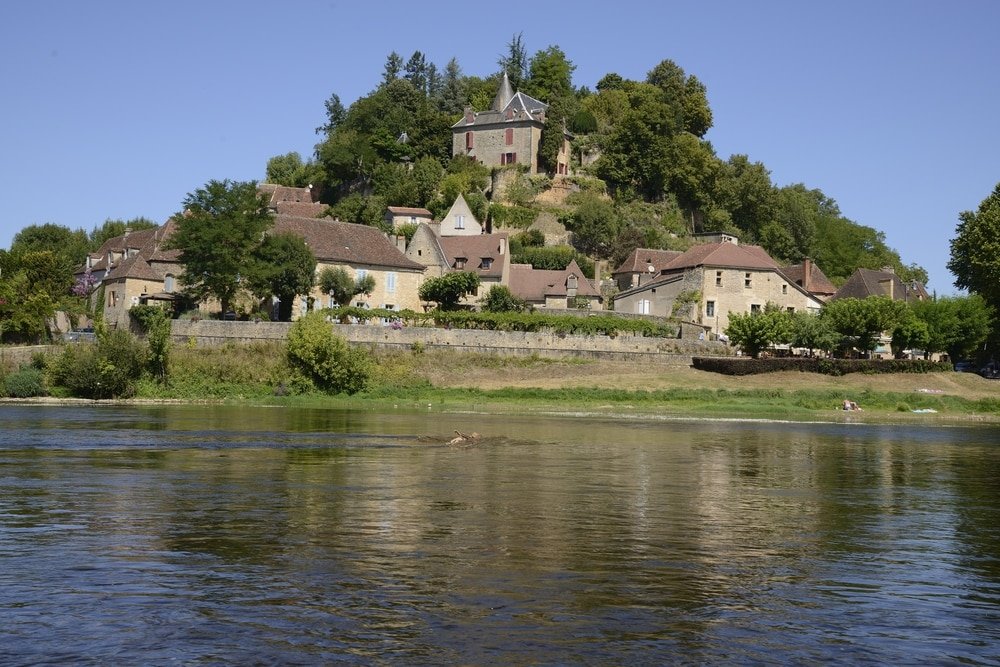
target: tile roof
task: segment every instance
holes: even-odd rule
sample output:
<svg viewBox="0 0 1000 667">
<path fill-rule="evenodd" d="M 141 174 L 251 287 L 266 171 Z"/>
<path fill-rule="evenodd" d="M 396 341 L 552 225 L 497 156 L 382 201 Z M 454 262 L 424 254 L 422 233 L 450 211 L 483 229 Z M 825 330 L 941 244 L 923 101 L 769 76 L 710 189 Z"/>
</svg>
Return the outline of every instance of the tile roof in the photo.
<svg viewBox="0 0 1000 667">
<path fill-rule="evenodd" d="M 671 261 L 660 272 L 672 272 L 700 266 L 709 266 L 729 268 L 754 269 L 779 269 L 778 265 L 760 246 L 746 245 L 737 245 L 726 242 L 696 245 Z"/>
<path fill-rule="evenodd" d="M 280 233 L 290 232 L 303 238 L 318 260 L 325 263 L 361 264 L 418 271 L 422 272 L 426 267 L 409 259 L 377 228 L 368 226 L 331 220 L 327 218 L 308 218 L 286 215 L 276 215 L 273 231 Z"/>
<path fill-rule="evenodd" d="M 837 289 L 817 265 L 813 261 L 810 264 L 810 271 L 808 283 L 809 287 L 808 291 L 813 294 L 830 295 L 835 293 Z M 805 288 L 803 279 L 804 275 L 804 262 L 789 266 L 781 268 L 781 271 L 789 281 Z"/>
<path fill-rule="evenodd" d="M 276 203 L 275 209 L 278 214 L 285 214 L 300 217 L 320 217 L 325 213 L 327 206 L 321 203 L 290 201 L 280 201 Z"/>
<path fill-rule="evenodd" d="M 120 262 L 105 278 L 105 280 L 135 279 L 161 282 L 165 279 L 163 273 L 151 267 L 141 255 L 136 254 Z"/>
<path fill-rule="evenodd" d="M 613 275 L 628 273 L 646 273 L 649 265 L 652 265 L 657 273 L 661 270 L 670 262 L 684 253 L 682 251 L 636 248 L 613 273 Z"/>
<path fill-rule="evenodd" d="M 508 235 L 505 231 L 500 233 L 463 236 L 438 236 L 438 242 L 445 255 L 449 268 L 455 268 L 456 258 L 466 258 L 466 270 L 470 271 L 475 270 L 480 277 L 495 278 L 500 279 L 503 274 L 503 253 L 508 253 Z M 481 260 L 487 258 L 491 260 L 489 268 L 480 268 Z"/>
<path fill-rule="evenodd" d="M 431 211 L 425 208 L 388 206 L 387 209 L 392 215 L 409 215 L 426 217 L 430 218 L 432 215 Z"/>
<path fill-rule="evenodd" d="M 510 268 L 509 289 L 517 296 L 531 302 L 544 302 L 546 296 L 567 296 L 567 281 L 571 273 L 578 278 L 577 295 L 582 296 L 591 296 L 600 297 L 600 292 L 596 290 L 590 280 L 586 278 L 574 259 L 565 270 L 545 270 L 533 269 L 530 264 L 513 264 Z"/>
<path fill-rule="evenodd" d="M 268 198 L 268 208 L 276 209 L 279 202 L 298 202 L 311 203 L 314 201 L 311 187 L 292 187 L 269 183 L 262 183 L 258 185 L 257 190 Z"/>
<path fill-rule="evenodd" d="M 858 268 L 831 298 L 831 300 L 846 298 L 857 298 L 861 299 L 871 296 L 891 296 L 895 300 L 927 300 L 929 296 L 923 285 L 918 282 L 905 283 L 892 271 L 884 271 Z"/>
</svg>

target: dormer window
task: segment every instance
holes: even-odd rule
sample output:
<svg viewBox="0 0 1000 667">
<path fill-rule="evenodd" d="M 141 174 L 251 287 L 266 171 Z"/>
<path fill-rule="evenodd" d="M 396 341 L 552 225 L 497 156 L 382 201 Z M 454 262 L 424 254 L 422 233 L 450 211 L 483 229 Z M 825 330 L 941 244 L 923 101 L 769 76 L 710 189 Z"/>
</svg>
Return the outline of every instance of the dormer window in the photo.
<svg viewBox="0 0 1000 667">
<path fill-rule="evenodd" d="M 453 268 L 458 269 L 464 269 L 468 258 L 462 257 L 456 257 L 454 263 Z"/>
<path fill-rule="evenodd" d="M 479 269 L 489 270 L 491 267 L 493 262 L 493 258 L 489 257 L 483 257 L 480 264 Z"/>
<path fill-rule="evenodd" d="M 574 290 L 578 288 L 578 279 L 576 275 L 570 274 L 567 279 L 567 289 Z"/>
</svg>

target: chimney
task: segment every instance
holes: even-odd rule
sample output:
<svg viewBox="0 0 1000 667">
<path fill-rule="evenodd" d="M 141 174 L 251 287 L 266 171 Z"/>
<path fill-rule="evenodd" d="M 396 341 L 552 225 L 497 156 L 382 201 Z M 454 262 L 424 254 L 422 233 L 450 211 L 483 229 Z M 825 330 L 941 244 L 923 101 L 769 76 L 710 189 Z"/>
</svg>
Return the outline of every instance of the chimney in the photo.
<svg viewBox="0 0 1000 667">
<path fill-rule="evenodd" d="M 501 237 L 498 250 L 500 255 L 502 256 L 506 254 L 507 240 L 505 237 Z"/>
<path fill-rule="evenodd" d="M 812 264 L 811 259 L 805 258 L 803 261 L 803 266 L 802 287 L 806 292 L 810 292 Z"/>
<path fill-rule="evenodd" d="M 406 235 L 396 235 L 395 240 L 396 246 L 399 251 L 405 253 L 406 249 Z"/>
<path fill-rule="evenodd" d="M 879 284 L 882 288 L 883 294 L 887 295 L 890 299 L 895 300 L 894 289 L 894 278 L 890 277 L 882 280 L 879 280 Z"/>
<path fill-rule="evenodd" d="M 465 120 L 467 124 L 472 124 L 475 119 L 475 113 L 471 107 L 466 107 L 465 112 Z"/>
</svg>

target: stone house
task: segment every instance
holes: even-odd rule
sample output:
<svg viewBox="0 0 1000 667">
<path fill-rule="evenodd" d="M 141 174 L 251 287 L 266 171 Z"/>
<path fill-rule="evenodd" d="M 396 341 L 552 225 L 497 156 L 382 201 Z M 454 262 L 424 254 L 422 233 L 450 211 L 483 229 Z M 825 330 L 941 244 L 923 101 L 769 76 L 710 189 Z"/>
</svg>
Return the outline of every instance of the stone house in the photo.
<svg viewBox="0 0 1000 667">
<path fill-rule="evenodd" d="M 428 223 L 433 222 L 433 214 L 427 208 L 388 206 L 383 218 L 387 226 L 394 230 L 399 229 L 402 225 Z"/>
<path fill-rule="evenodd" d="M 663 269 L 672 261 L 681 255 L 683 251 L 637 248 L 613 271 L 612 276 L 618 289 L 622 291 L 637 287 L 641 283 L 658 277 Z"/>
<path fill-rule="evenodd" d="M 620 312 L 654 315 L 664 317 L 677 316 L 707 325 L 716 336 L 728 327 L 730 312 L 744 313 L 760 311 L 770 302 L 790 311 L 820 311 L 822 301 L 788 278 L 773 259 L 759 246 L 742 246 L 733 240 L 696 245 L 669 262 L 656 277 L 617 294 L 613 299 L 614 309 Z"/>
<path fill-rule="evenodd" d="M 419 309 L 421 305 L 418 295 L 419 287 L 423 280 L 425 269 L 423 265 L 406 258 L 396 245 L 377 228 L 323 218 L 309 218 L 287 215 L 278 215 L 275 220 L 274 233 L 291 233 L 303 238 L 317 260 L 317 278 L 322 269 L 342 267 L 356 279 L 370 274 L 376 283 L 372 294 L 357 294 L 352 305 L 371 308 L 385 308 L 390 310 Z M 310 296 L 315 308 L 336 307 L 336 303 L 316 285 L 308 295 L 301 295 L 293 311 L 293 319 L 308 312 Z"/>
<path fill-rule="evenodd" d="M 603 297 L 590 280 L 585 277 L 577 262 L 573 260 L 565 270 L 545 270 L 535 269 L 527 264 L 513 264 L 510 268 L 509 288 L 513 294 L 536 308 L 603 310 Z"/>
<path fill-rule="evenodd" d="M 847 280 L 830 298 L 832 300 L 844 298 L 855 298 L 862 299 L 871 296 L 887 296 L 893 300 L 910 302 L 928 300 L 929 296 L 924 286 L 918 281 L 905 282 L 897 275 L 892 267 L 885 267 L 880 270 L 858 268 Z"/>
<path fill-rule="evenodd" d="M 824 302 L 828 300 L 836 293 L 837 289 L 818 266 L 809 258 L 798 264 L 782 267 L 782 273 L 792 281 L 817 298 Z"/>
<path fill-rule="evenodd" d="M 470 108 L 466 109 L 463 117 L 452 126 L 453 142 L 453 156 L 466 155 L 489 167 L 524 164 L 532 175 L 539 173 L 538 152 L 548 104 L 520 92 L 514 92 L 505 72 L 490 109 L 476 113 Z M 557 157 L 556 175 L 569 174 L 571 135 L 566 131 Z"/>
<path fill-rule="evenodd" d="M 480 287 L 475 295 L 470 295 L 462 301 L 467 305 L 473 305 L 494 285 L 508 285 L 510 272 L 510 258 L 507 233 L 449 236 L 439 235 L 436 226 L 421 224 L 406 248 L 405 254 L 408 259 L 426 267 L 427 277 L 438 277 L 452 271 L 467 271 L 476 273 L 480 279 Z"/>
</svg>

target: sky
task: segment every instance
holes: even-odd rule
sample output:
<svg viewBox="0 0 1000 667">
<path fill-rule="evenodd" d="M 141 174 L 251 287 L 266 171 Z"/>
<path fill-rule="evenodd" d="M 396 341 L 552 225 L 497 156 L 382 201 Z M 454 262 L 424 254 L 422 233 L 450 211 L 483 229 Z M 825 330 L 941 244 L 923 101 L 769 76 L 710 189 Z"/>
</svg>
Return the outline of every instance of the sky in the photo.
<svg viewBox="0 0 1000 667">
<path fill-rule="evenodd" d="M 767 167 L 776 186 L 803 183 L 835 199 L 845 217 L 883 232 L 888 245 L 930 273 L 929 288 L 940 294 L 956 293 L 946 265 L 960 211 L 975 210 L 1000 180 L 1000 2 L 993 0 L 700 1 L 636 0 L 513 3 L 292 0 L 190 0 L 150 1 L 8 0 L 0 28 L 0 181 L 8 193 L 0 214 L 0 248 L 9 248 L 13 236 L 26 225 L 52 223 L 89 231 L 106 220 L 145 217 L 161 223 L 180 210 L 184 197 L 212 180 L 263 180 L 268 158 L 293 151 L 310 158 L 325 118 L 324 101 L 336 92 L 346 106 L 376 88 L 387 56 L 393 49 L 407 58 L 418 49 L 440 68 L 455 56 L 465 74 L 489 76 L 514 35 L 520 34 L 529 54 L 557 44 L 575 65 L 574 85 L 592 88 L 607 72 L 638 80 L 662 60 L 670 59 L 706 85 L 715 124 L 706 136 L 722 159 L 741 153 Z"/>
</svg>

